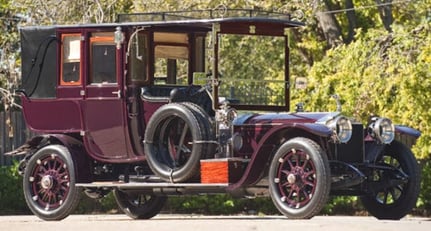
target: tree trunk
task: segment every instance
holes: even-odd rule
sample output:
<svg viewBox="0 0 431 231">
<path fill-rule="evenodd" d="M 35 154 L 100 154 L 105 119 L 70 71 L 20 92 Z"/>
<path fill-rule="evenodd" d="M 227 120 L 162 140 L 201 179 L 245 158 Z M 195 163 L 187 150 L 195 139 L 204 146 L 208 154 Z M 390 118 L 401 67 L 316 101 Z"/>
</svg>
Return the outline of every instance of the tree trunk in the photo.
<svg viewBox="0 0 431 231">
<path fill-rule="evenodd" d="M 384 26 L 387 31 L 392 32 L 391 26 L 393 22 L 392 7 L 392 0 L 375 0 L 378 5 L 379 14 Z"/>
<path fill-rule="evenodd" d="M 354 9 L 354 5 L 352 0 L 345 0 L 345 8 L 347 9 L 346 14 L 349 23 L 348 30 L 348 34 L 346 39 L 345 40 L 346 43 L 351 43 L 349 42 L 353 41 L 355 34 L 355 30 L 357 26 L 356 15 Z"/>
<path fill-rule="evenodd" d="M 341 44 L 343 44 L 342 37 L 341 28 L 338 23 L 338 22 L 333 14 L 334 13 L 328 13 L 329 9 L 328 4 L 329 4 L 328 0 L 323 1 L 325 2 L 325 3 L 324 7 L 319 7 L 319 2 L 320 1 L 316 0 L 313 3 L 313 10 L 317 19 L 318 23 L 322 30 L 327 41 L 329 47 L 335 47 Z"/>
<path fill-rule="evenodd" d="M 298 48 L 295 48 L 299 53 L 301 57 L 302 57 L 309 67 L 310 67 L 313 65 L 314 61 L 314 59 L 310 51 L 309 53 L 306 48 L 300 47 L 296 47 Z M 291 34 L 295 41 L 300 41 L 301 39 L 301 35 L 298 29 L 291 30 L 292 32 L 292 34 Z"/>
</svg>

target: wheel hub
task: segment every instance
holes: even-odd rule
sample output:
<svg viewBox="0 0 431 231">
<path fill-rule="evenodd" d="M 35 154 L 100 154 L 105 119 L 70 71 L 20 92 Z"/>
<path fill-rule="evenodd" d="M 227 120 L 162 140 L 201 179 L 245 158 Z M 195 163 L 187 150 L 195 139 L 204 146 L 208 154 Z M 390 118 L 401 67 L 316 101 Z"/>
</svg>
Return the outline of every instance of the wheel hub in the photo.
<svg viewBox="0 0 431 231">
<path fill-rule="evenodd" d="M 41 181 L 41 185 L 43 189 L 51 189 L 54 183 L 53 177 L 49 175 L 46 175 L 42 177 Z"/>
<path fill-rule="evenodd" d="M 295 184 L 296 180 L 296 176 L 294 174 L 290 173 L 289 175 L 288 173 L 287 180 L 289 184 Z"/>
<path fill-rule="evenodd" d="M 302 187 L 304 179 L 303 181 L 303 179 L 305 174 L 303 169 L 299 167 L 295 168 L 287 175 L 287 182 L 292 185 L 295 185 L 299 187 Z"/>
</svg>

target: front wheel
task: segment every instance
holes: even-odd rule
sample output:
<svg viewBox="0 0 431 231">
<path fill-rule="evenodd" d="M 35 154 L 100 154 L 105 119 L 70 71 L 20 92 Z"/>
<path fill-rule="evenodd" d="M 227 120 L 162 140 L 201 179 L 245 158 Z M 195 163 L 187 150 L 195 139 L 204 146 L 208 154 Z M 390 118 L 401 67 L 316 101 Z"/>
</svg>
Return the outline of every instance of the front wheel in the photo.
<svg viewBox="0 0 431 231">
<path fill-rule="evenodd" d="M 384 150 L 376 163 L 377 165 L 385 167 L 388 170 L 378 169 L 374 170 L 373 175 L 369 178 L 373 180 L 370 184 L 377 186 L 375 187 L 370 187 L 370 192 L 368 195 L 361 197 L 361 202 L 368 212 L 379 219 L 387 219 L 396 220 L 400 219 L 409 213 L 415 205 L 419 195 L 420 187 L 420 174 L 417 162 L 412 152 L 408 148 L 398 141 L 394 141 Z M 389 170 L 393 169 L 397 171 Z"/>
<path fill-rule="evenodd" d="M 149 219 L 153 217 L 159 213 L 165 204 L 167 200 L 167 196 L 158 196 L 150 194 L 129 192 L 119 190 L 115 189 L 113 193 L 118 206 L 124 212 L 130 217 L 134 219 Z"/>
<path fill-rule="evenodd" d="M 270 166 L 269 175 L 269 187 L 270 195 L 275 205 L 281 213 L 292 219 L 308 219 L 313 217 L 321 210 L 328 200 L 330 189 L 330 170 L 328 160 L 326 154 L 318 144 L 311 140 L 306 138 L 294 138 L 282 144 L 275 154 Z"/>
<path fill-rule="evenodd" d="M 79 190 L 75 185 L 75 172 L 74 163 L 67 148 L 60 145 L 50 145 L 41 149 L 34 154 L 28 162 L 24 171 L 23 184 L 24 194 L 26 202 L 31 211 L 40 218 L 44 220 L 60 220 L 68 216 L 74 210 L 78 203 L 81 195 Z"/>
</svg>

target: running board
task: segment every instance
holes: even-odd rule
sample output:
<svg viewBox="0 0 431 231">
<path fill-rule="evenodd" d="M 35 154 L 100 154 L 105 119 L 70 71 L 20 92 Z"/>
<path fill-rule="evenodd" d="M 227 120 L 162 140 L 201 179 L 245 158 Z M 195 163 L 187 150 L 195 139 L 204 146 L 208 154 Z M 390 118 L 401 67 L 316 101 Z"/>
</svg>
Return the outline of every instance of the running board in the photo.
<svg viewBox="0 0 431 231">
<path fill-rule="evenodd" d="M 91 183 L 77 183 L 76 185 L 77 187 L 92 188 L 108 188 L 131 189 L 141 189 L 164 188 L 168 188 L 179 189 L 183 188 L 188 189 L 201 189 L 205 190 L 212 189 L 224 189 L 230 185 L 227 183 L 209 183 L 205 184 L 199 183 L 180 183 L 158 182 L 131 182 L 127 183 L 123 182 L 93 182 Z"/>
</svg>

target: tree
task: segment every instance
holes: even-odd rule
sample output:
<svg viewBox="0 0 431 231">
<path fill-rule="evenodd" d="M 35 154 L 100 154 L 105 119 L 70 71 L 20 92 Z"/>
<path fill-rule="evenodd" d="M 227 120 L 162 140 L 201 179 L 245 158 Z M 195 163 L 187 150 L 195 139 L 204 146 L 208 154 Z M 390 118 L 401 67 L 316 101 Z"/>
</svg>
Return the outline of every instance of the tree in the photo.
<svg viewBox="0 0 431 231">
<path fill-rule="evenodd" d="M 392 5 L 393 1 L 391 0 L 376 0 L 376 4 L 378 5 L 378 9 L 380 17 L 386 30 L 390 32 L 392 32 L 391 25 L 392 27 L 393 20 L 392 9 Z"/>
<path fill-rule="evenodd" d="M 431 75 L 429 71 L 431 67 L 431 50 L 429 46 L 431 39 L 431 26 L 427 21 L 412 29 L 399 26 L 393 26 L 393 34 L 388 34 L 384 29 L 371 30 L 367 32 L 359 31 L 355 41 L 348 45 L 339 46 L 328 51 L 325 57 L 320 62 L 315 62 L 309 73 L 309 85 L 306 91 L 294 90 L 295 102 L 305 101 L 307 109 L 311 111 L 330 111 L 335 110 L 335 103 L 329 97 L 334 94 L 341 95 L 344 113 L 366 123 L 369 115 L 375 114 L 393 119 L 396 124 L 404 124 L 420 130 L 423 133 L 414 149 L 418 158 L 431 157 L 431 113 L 429 109 L 429 103 L 431 83 Z"/>
<path fill-rule="evenodd" d="M 21 19 L 21 18 L 14 14 L 14 8 L 9 0 L 0 0 L 0 15 L 1 19 L 0 23 L 1 27 L 1 30 L 5 32 L 0 34 L 0 98 L 2 101 L 5 110 L 9 110 L 10 107 L 15 105 L 14 97 L 11 90 L 18 85 L 18 71 L 17 62 L 19 54 L 18 51 L 19 47 L 17 26 Z"/>
<path fill-rule="evenodd" d="M 78 0 L 74 1 L 52 0 L 16 0 L 14 4 L 20 8 L 23 14 L 27 15 L 30 20 L 27 24 L 34 24 L 38 25 L 43 24 L 62 24 L 85 23 L 96 23 L 111 22 L 115 21 L 117 12 L 128 12 L 132 4 L 132 0 Z"/>
<path fill-rule="evenodd" d="M 324 6 L 323 7 L 319 7 L 319 2 L 321 1 L 314 1 L 313 4 L 313 10 L 319 25 L 322 30 L 327 42 L 329 47 L 335 47 L 342 44 L 342 37 L 341 28 L 337 20 L 336 19 L 334 14 L 329 12 L 331 3 L 329 0 L 325 0 L 324 2 Z"/>
</svg>

